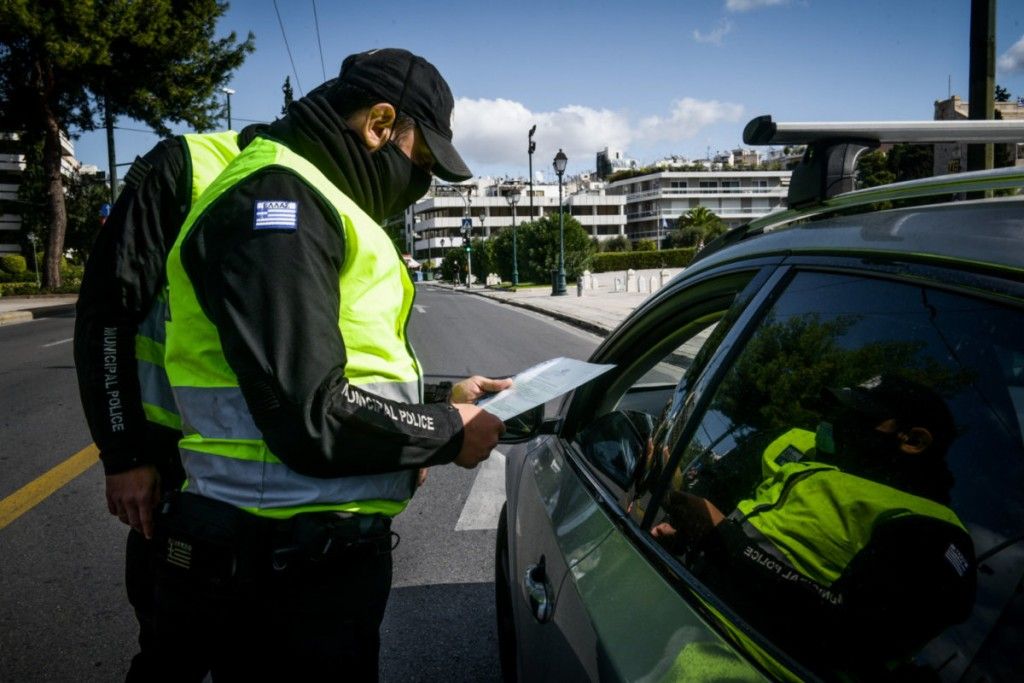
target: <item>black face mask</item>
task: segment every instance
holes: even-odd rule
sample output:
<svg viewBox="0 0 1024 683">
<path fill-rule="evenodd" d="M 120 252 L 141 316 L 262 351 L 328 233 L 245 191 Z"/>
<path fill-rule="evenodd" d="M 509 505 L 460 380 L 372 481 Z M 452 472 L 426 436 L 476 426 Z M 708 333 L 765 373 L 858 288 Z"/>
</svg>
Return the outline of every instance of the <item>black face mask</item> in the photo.
<svg viewBox="0 0 1024 683">
<path fill-rule="evenodd" d="M 418 166 L 392 141 L 388 142 L 372 155 L 382 184 L 382 193 L 386 208 L 383 219 L 403 211 L 424 195 L 429 189 L 432 177 L 431 173 Z"/>
<path fill-rule="evenodd" d="M 874 479 L 877 474 L 891 468 L 894 462 L 899 460 L 901 443 L 898 434 L 881 432 L 874 428 L 874 421 L 866 420 L 859 416 L 841 415 L 834 417 L 829 430 L 819 429 L 819 439 L 824 431 L 828 431 L 831 438 L 822 441 L 831 441 L 830 447 L 820 448 L 826 443 L 819 443 L 819 460 L 832 463 L 844 471 Z"/>
</svg>

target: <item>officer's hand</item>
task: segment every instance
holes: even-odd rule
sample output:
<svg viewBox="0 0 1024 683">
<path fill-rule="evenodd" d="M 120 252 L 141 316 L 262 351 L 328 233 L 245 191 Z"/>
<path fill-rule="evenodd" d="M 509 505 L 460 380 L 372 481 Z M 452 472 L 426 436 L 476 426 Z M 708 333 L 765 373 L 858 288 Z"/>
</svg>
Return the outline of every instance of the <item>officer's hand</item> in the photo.
<svg viewBox="0 0 1024 683">
<path fill-rule="evenodd" d="M 458 410 L 462 419 L 464 432 L 462 448 L 453 462 L 457 465 L 470 469 L 474 468 L 481 462 L 489 457 L 491 451 L 497 444 L 499 436 L 505 431 L 504 423 L 493 415 L 478 407 L 468 404 L 457 404 L 453 406 Z"/>
<path fill-rule="evenodd" d="M 512 379 L 492 379 L 475 375 L 456 383 L 452 388 L 450 401 L 452 404 L 471 403 L 488 394 L 499 392 L 512 386 Z"/>
<path fill-rule="evenodd" d="M 155 467 L 148 464 L 119 473 L 106 476 L 106 498 L 109 512 L 144 535 L 148 539 L 152 538 L 154 530 L 153 512 L 160 500 L 160 477 Z"/>
</svg>

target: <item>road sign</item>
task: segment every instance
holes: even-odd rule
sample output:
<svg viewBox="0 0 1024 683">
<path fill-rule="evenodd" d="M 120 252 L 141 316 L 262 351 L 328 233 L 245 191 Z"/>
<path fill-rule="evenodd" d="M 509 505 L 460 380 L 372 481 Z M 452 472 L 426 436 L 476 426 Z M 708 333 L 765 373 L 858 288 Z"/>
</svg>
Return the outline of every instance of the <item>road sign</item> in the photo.
<svg viewBox="0 0 1024 683">
<path fill-rule="evenodd" d="M 472 220 L 469 216 L 462 219 L 461 225 L 463 229 L 472 229 Z"/>
</svg>

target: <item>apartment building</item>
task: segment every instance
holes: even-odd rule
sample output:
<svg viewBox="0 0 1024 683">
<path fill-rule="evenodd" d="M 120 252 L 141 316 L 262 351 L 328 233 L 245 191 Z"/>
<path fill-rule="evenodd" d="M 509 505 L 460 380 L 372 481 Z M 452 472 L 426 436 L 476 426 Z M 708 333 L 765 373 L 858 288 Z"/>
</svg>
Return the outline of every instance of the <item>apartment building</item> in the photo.
<svg viewBox="0 0 1024 683">
<path fill-rule="evenodd" d="M 962 143 L 945 143 L 934 145 L 934 159 L 933 174 L 938 175 L 965 171 L 967 167 L 967 145 Z M 934 102 L 934 120 L 964 120 L 969 118 L 969 102 L 953 94 L 949 99 Z M 995 116 L 996 120 L 1024 120 L 1024 101 L 994 102 Z M 1001 145 L 1004 149 L 996 153 L 1012 157 L 1015 166 L 1024 166 L 1024 144 L 1017 144 L 1012 148 Z M 1000 165 L 997 159 L 996 166 Z"/>
<path fill-rule="evenodd" d="M 490 178 L 480 178 L 458 185 L 439 183 L 433 185 L 427 195 L 404 212 L 404 228 L 406 250 L 417 262 L 438 267 L 447 249 L 463 246 L 462 225 L 467 217 L 472 223 L 472 237 L 488 239 L 513 225 L 558 213 L 558 185 L 533 183 L 531 208 L 530 186 L 525 180 L 507 181 Z M 604 183 L 583 177 L 574 178 L 563 184 L 562 193 L 566 213 L 576 218 L 592 237 L 602 240 L 626 234 L 625 196 L 607 193 Z M 513 188 L 520 188 L 519 200 L 514 207 L 509 201 Z"/>
<path fill-rule="evenodd" d="M 633 240 L 663 238 L 668 231 L 675 228 L 680 217 L 698 206 L 705 207 L 717 215 L 730 227 L 741 225 L 768 213 L 785 207 L 791 171 L 744 171 L 710 170 L 706 171 L 660 171 L 610 182 L 607 186 L 606 193 L 623 197 L 626 222 L 626 236 Z"/>
<path fill-rule="evenodd" d="M 20 243 L 22 227 L 21 207 L 18 197 L 19 190 L 26 167 L 25 144 L 18 133 L 0 132 L 0 253 L 21 253 Z M 61 133 L 62 157 L 61 171 L 63 175 L 68 176 L 81 171 L 81 164 L 75 157 L 73 142 Z M 99 171 L 93 167 L 89 170 Z"/>
</svg>

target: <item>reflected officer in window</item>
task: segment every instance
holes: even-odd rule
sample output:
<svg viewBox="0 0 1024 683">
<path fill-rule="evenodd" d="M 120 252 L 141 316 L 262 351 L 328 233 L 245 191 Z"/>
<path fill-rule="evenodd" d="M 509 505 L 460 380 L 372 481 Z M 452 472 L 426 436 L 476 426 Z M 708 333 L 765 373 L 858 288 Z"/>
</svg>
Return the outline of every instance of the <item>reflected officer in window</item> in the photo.
<svg viewBox="0 0 1024 683">
<path fill-rule="evenodd" d="M 680 491 L 671 491 L 664 508 L 669 518 L 652 529 L 652 534 L 675 553 L 684 553 L 693 572 L 743 617 L 790 652 L 819 663 L 855 671 L 902 662 L 948 626 L 965 620 L 971 612 L 977 582 L 973 544 L 962 522 L 948 506 L 953 479 L 946 463 L 946 452 L 956 435 L 954 420 L 941 396 L 923 385 L 892 375 L 882 375 L 857 386 L 824 390 L 824 419 L 815 432 L 791 429 L 769 445 L 762 454 L 762 482 L 729 515 L 722 512 L 711 501 Z"/>
</svg>

